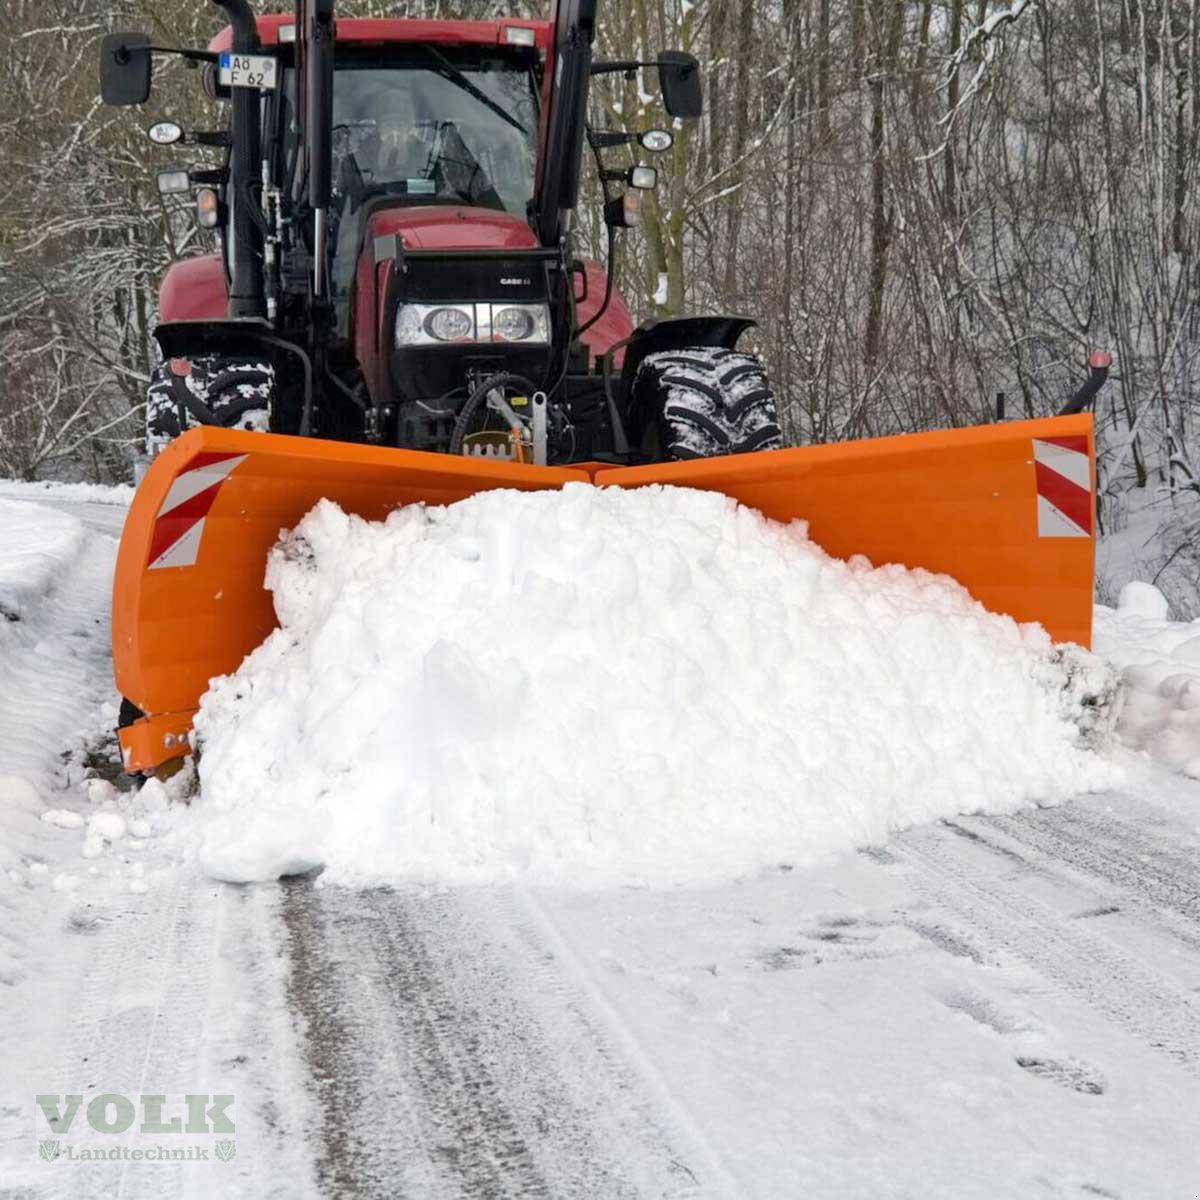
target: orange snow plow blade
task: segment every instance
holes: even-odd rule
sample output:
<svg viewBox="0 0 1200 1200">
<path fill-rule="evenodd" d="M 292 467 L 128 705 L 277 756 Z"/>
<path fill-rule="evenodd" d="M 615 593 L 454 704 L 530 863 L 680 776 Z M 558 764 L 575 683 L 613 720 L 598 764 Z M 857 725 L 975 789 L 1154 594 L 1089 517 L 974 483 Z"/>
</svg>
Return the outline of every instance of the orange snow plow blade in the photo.
<svg viewBox="0 0 1200 1200">
<path fill-rule="evenodd" d="M 629 488 L 657 482 L 720 491 L 778 520 L 806 519 L 812 539 L 838 558 L 863 553 L 875 564 L 897 563 L 952 575 L 988 608 L 1042 624 L 1056 640 L 1090 643 L 1093 559 L 1094 466 L 1091 417 L 1084 415 L 650 466 L 553 468 L 203 427 L 181 436 L 151 465 L 132 502 L 118 553 L 113 606 L 114 671 L 119 692 L 145 714 L 120 732 L 126 771 L 145 771 L 186 752 L 191 720 L 211 677 L 233 671 L 276 625 L 271 596 L 263 587 L 266 556 L 280 532 L 293 526 L 323 497 L 366 519 L 380 519 L 400 504 L 445 504 L 491 488 L 548 489 L 574 481 Z"/>
<path fill-rule="evenodd" d="M 891 563 L 952 575 L 986 607 L 1022 622 L 1040 622 L 1055 640 L 1090 645 L 1093 595 L 1094 455 L 1091 415 L 1070 416 L 597 472 L 596 484 L 634 487 L 657 482 L 722 492 L 776 520 L 806 519 L 811 538 L 835 558 L 865 555 L 876 566 Z"/>
<path fill-rule="evenodd" d="M 143 771 L 185 753 L 192 717 L 212 677 L 233 671 L 277 624 L 271 596 L 263 587 L 267 554 L 280 532 L 294 526 L 323 497 L 366 519 L 380 520 L 397 506 L 417 502 L 443 505 L 492 488 L 543 489 L 589 479 L 585 472 L 295 437 L 201 427 L 182 435 L 155 460 L 138 488 L 125 523 L 117 557 L 112 614 L 114 674 L 118 691 L 145 715 L 119 732 L 126 771 Z"/>
</svg>

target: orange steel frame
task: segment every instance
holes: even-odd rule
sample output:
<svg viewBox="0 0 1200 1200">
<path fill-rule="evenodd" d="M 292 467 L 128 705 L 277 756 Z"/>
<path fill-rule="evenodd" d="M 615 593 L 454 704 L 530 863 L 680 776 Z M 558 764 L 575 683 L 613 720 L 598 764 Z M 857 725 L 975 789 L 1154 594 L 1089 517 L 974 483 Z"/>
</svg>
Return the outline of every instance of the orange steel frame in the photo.
<svg viewBox="0 0 1200 1200">
<path fill-rule="evenodd" d="M 113 597 L 113 659 L 117 690 L 147 715 L 119 732 L 127 771 L 146 771 L 187 751 L 191 720 L 210 679 L 234 670 L 277 624 L 270 595 L 263 586 L 266 555 L 281 531 L 291 528 L 323 497 L 366 519 L 380 519 L 407 503 L 445 504 L 494 488 L 553 489 L 572 481 L 626 487 L 660 483 L 720 491 L 778 521 L 806 520 L 812 539 L 837 558 L 862 553 L 876 564 L 897 563 L 955 576 L 985 607 L 1023 621 L 1039 621 L 1055 640 L 1090 645 L 1094 546 L 1090 523 L 1084 537 L 1039 536 L 1033 439 L 1086 439 L 1088 461 L 1094 463 L 1091 416 L 1082 415 L 623 469 L 592 463 L 560 468 L 456 458 L 413 451 L 202 427 L 182 435 L 153 462 L 131 504 L 118 554 Z M 215 458 L 233 468 L 172 513 L 181 477 Z M 194 538 L 194 563 L 151 566 L 151 559 L 184 526 Z M 203 510 L 203 527 L 186 525 Z M 1089 494 L 1094 500 L 1094 464 Z"/>
</svg>

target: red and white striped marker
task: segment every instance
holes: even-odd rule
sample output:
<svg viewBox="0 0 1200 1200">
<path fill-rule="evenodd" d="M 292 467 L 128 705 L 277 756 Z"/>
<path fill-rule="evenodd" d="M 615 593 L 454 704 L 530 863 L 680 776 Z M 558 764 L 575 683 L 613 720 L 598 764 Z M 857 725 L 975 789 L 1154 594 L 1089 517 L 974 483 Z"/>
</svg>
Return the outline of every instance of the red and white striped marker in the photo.
<svg viewBox="0 0 1200 1200">
<path fill-rule="evenodd" d="M 1092 533 L 1091 467 L 1086 436 L 1073 436 L 1033 440 L 1033 448 L 1037 495 L 1038 537 L 1090 537 Z"/>
<path fill-rule="evenodd" d="M 194 565 L 197 559 L 206 518 L 224 481 L 248 456 L 244 455 L 210 452 L 197 455 L 183 472 L 173 481 L 156 517 L 148 559 L 148 570 Z"/>
</svg>

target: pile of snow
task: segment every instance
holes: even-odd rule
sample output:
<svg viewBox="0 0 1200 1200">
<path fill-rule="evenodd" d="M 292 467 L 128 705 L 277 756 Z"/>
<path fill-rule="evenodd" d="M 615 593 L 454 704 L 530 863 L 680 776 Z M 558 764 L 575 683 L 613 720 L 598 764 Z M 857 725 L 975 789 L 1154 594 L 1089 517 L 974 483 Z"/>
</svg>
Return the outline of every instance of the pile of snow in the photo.
<svg viewBox="0 0 1200 1200">
<path fill-rule="evenodd" d="M 1121 671 L 1124 699 L 1118 731 L 1123 741 L 1189 776 L 1200 779 L 1200 621 L 1172 622 L 1167 599 L 1151 584 L 1131 581 L 1121 589 L 1116 610 L 1097 604 L 1094 641 L 1096 650 Z"/>
<path fill-rule="evenodd" d="M 135 489 L 128 485 L 105 485 L 82 483 L 63 483 L 47 481 L 30 482 L 7 479 L 0 479 L 0 495 L 26 500 L 41 500 L 49 503 L 58 502 L 67 502 L 129 506 Z"/>
<path fill-rule="evenodd" d="M 1111 765 L 1080 743 L 1086 697 L 1111 683 L 1109 668 L 1081 650 L 1064 656 L 1040 629 L 988 613 L 949 578 L 831 558 L 808 540 L 803 525 L 780 526 L 718 494 L 659 487 L 630 491 L 573 485 L 557 493 L 487 492 L 446 508 L 408 507 L 376 525 L 322 501 L 272 554 L 267 573 L 281 625 L 234 675 L 215 680 L 199 711 L 201 863 L 217 879 L 259 881 L 324 865 L 331 880 L 356 883 L 402 878 L 462 882 L 514 878 L 563 883 L 669 882 L 724 878 L 882 840 L 893 829 L 962 811 L 1007 810 L 1110 784 Z"/>
</svg>

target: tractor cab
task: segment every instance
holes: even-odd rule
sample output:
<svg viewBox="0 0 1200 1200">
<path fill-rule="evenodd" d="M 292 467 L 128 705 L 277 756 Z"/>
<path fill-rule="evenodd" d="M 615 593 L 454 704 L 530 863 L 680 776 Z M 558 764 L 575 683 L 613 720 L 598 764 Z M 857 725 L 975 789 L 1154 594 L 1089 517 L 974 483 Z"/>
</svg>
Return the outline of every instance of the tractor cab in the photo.
<svg viewBox="0 0 1200 1200">
<path fill-rule="evenodd" d="M 298 0 L 292 13 L 257 15 L 246 0 L 213 0 L 230 22 L 204 52 L 151 46 L 145 33 L 110 34 L 101 48 L 101 93 L 107 104 L 138 104 L 149 96 L 152 53 L 179 53 L 204 63 L 209 95 L 223 103 L 229 126 L 206 144 L 229 147 L 222 169 L 167 172 L 173 188 L 197 187 L 197 219 L 220 235 L 221 255 L 172 265 L 163 281 L 157 340 L 164 356 L 148 391 L 148 448 L 155 452 L 195 423 L 540 464 L 599 461 L 623 464 L 779 446 L 781 438 L 772 395 L 753 356 L 729 355 L 752 321 L 729 315 L 653 320 L 636 329 L 613 278 L 618 232 L 639 222 L 641 191 L 655 187 L 658 172 L 639 158 L 671 147 L 672 131 L 595 129 L 588 124 L 589 93 L 596 76 L 656 72 L 666 115 L 681 123 L 701 115 L 700 64 L 686 52 L 665 50 L 647 61 L 605 61 L 594 58 L 596 0 L 555 0 L 550 20 L 439 21 L 335 17 L 333 0 Z M 607 248 L 605 268 L 585 257 L 574 227 L 586 154 L 597 170 Z M 673 350 L 715 352 L 690 359 L 686 403 L 658 356 Z M 727 413 L 712 407 L 734 365 L 739 390 Z"/>
</svg>

